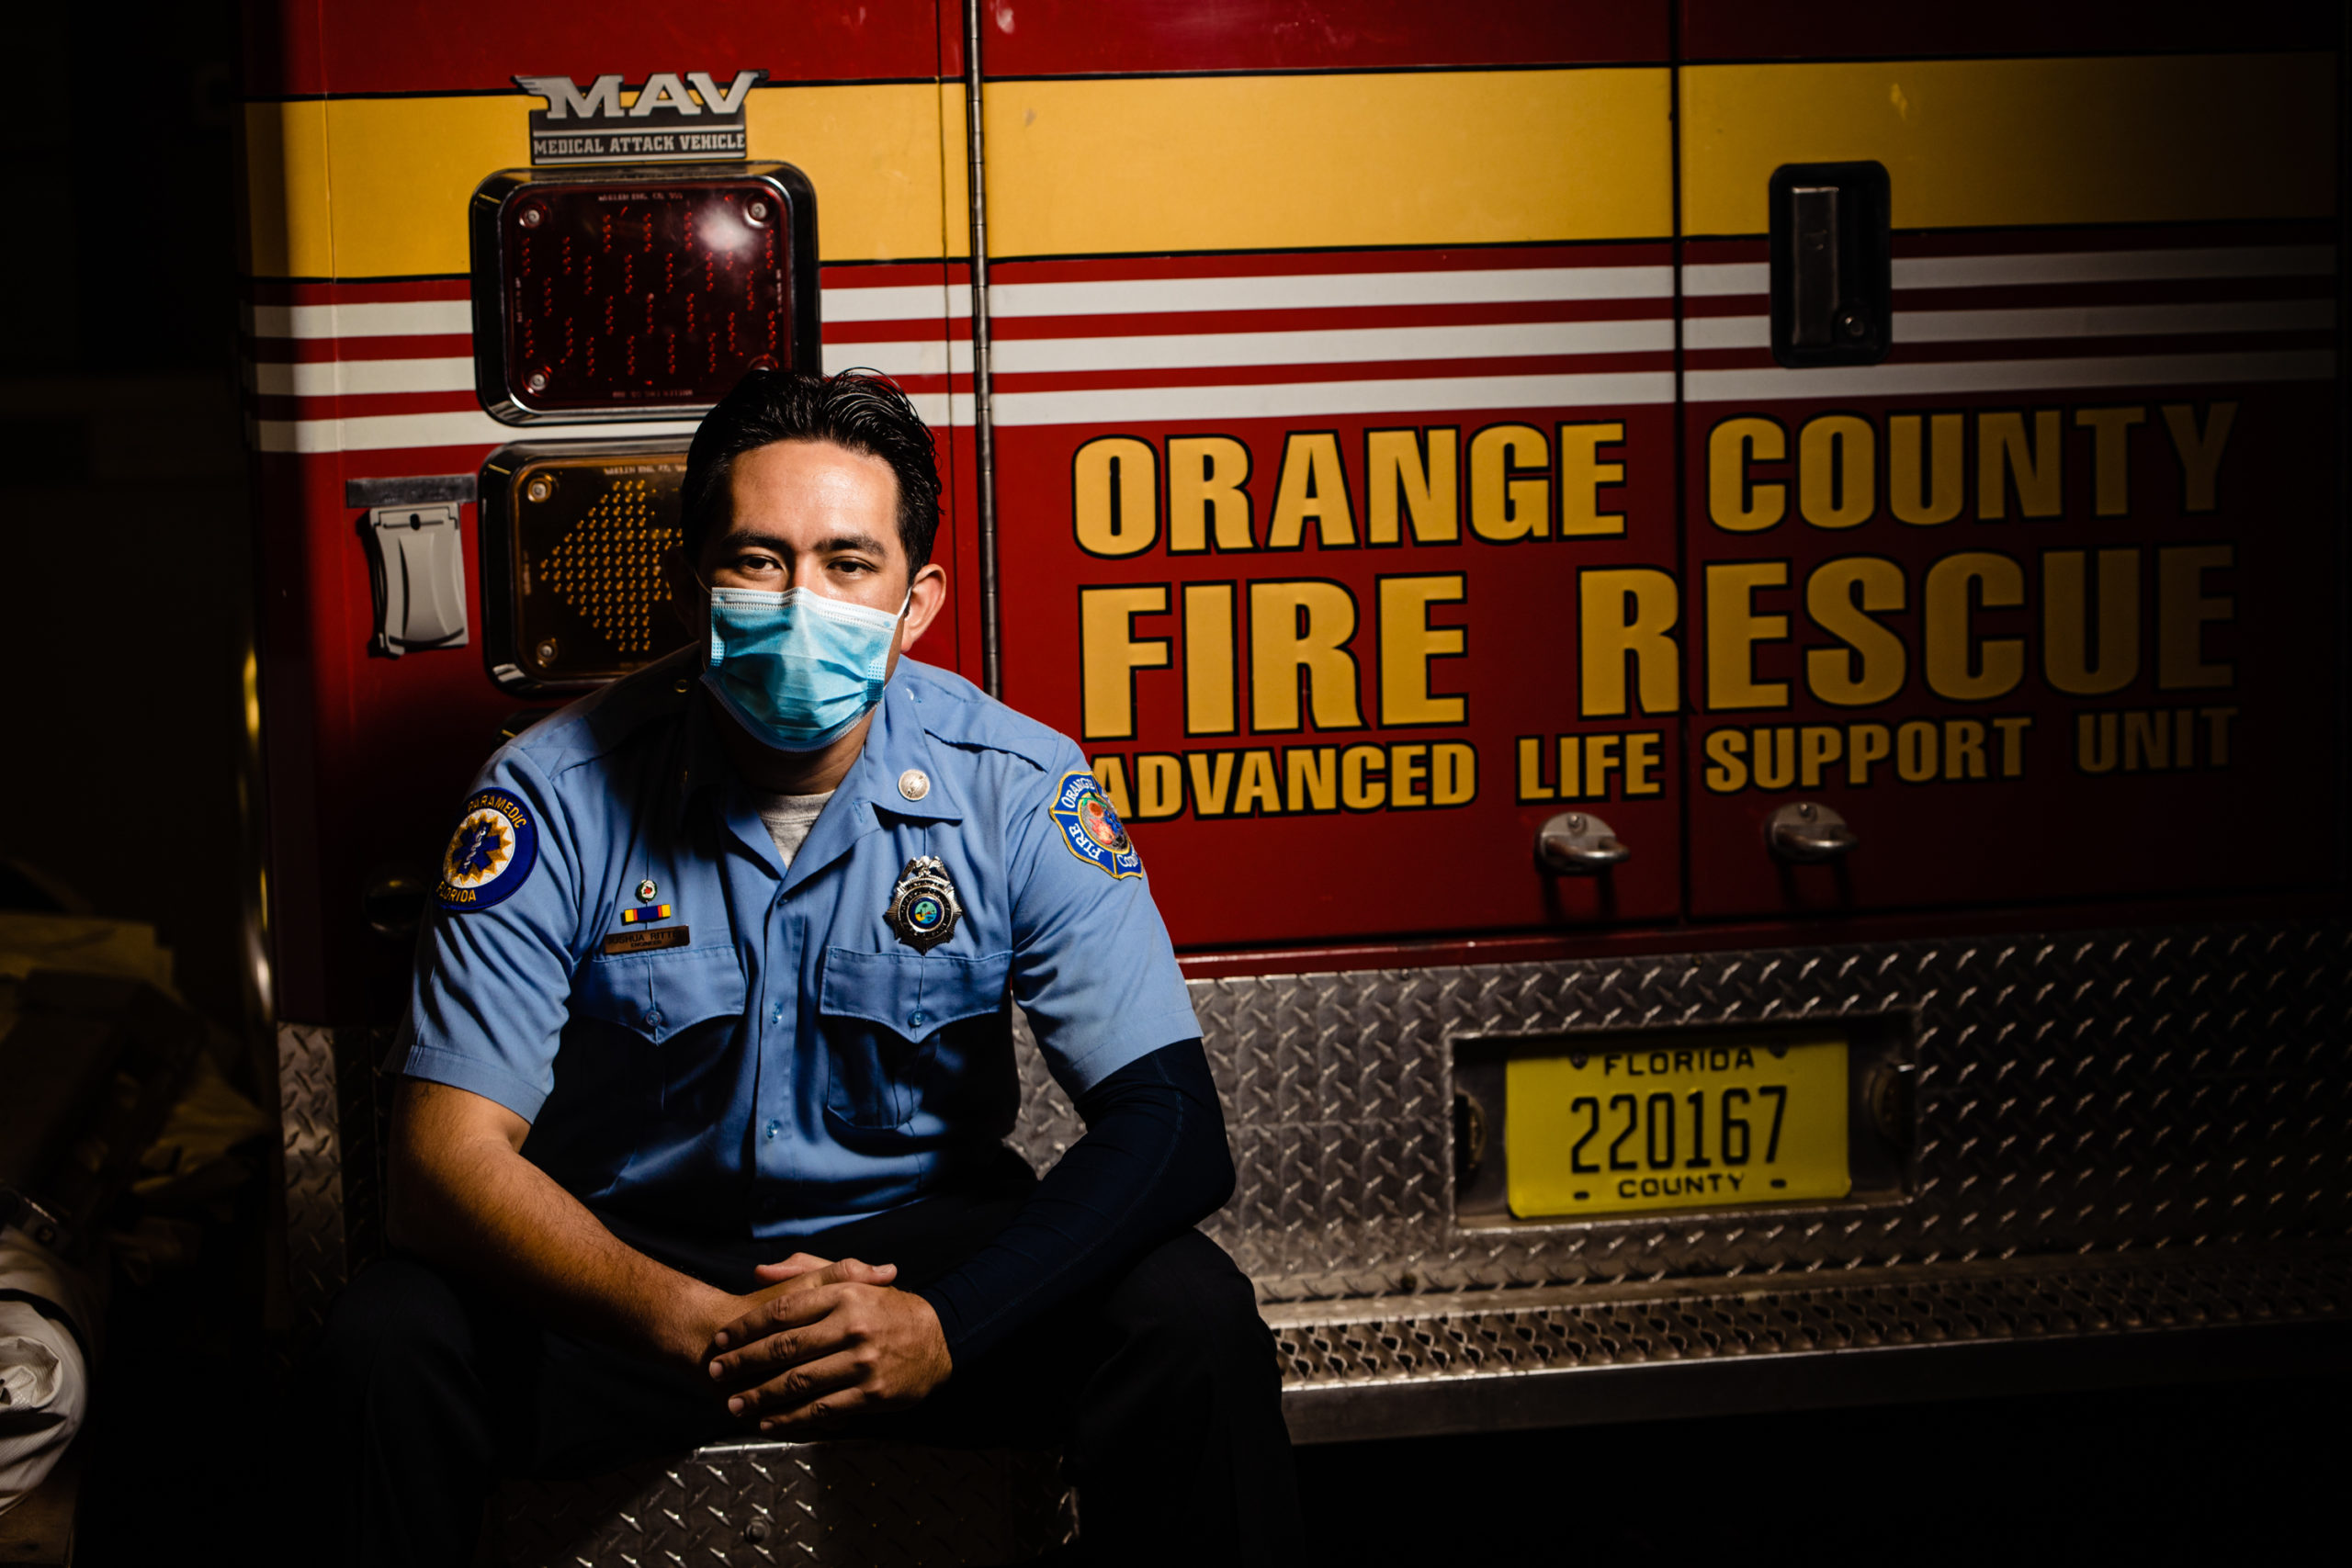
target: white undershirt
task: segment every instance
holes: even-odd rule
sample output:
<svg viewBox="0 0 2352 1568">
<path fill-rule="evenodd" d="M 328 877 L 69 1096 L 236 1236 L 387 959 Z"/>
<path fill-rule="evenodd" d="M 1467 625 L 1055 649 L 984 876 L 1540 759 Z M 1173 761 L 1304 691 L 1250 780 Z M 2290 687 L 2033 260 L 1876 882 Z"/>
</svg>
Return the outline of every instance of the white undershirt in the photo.
<svg viewBox="0 0 2352 1568">
<path fill-rule="evenodd" d="M 829 791 L 820 794 L 797 795 L 752 792 L 757 813 L 766 827 L 787 871 L 812 827 L 834 792 Z"/>
</svg>

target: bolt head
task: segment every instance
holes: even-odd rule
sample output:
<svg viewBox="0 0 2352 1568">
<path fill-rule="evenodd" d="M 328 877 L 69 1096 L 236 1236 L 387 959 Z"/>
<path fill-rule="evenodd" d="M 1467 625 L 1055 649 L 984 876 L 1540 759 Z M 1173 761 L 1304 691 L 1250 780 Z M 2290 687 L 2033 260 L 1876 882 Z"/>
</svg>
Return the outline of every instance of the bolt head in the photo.
<svg viewBox="0 0 2352 1568">
<path fill-rule="evenodd" d="M 769 218 L 771 211 L 770 204 L 763 199 L 754 198 L 747 204 L 746 212 L 749 218 L 755 222 L 763 222 Z"/>
<path fill-rule="evenodd" d="M 534 478 L 527 486 L 526 492 L 527 499 L 534 502 L 543 502 L 548 500 L 552 492 L 552 484 L 545 476 Z"/>
<path fill-rule="evenodd" d="M 544 221 L 545 214 L 544 209 L 535 206 L 524 208 L 519 213 L 517 220 L 520 226 L 528 229 L 538 227 Z"/>
<path fill-rule="evenodd" d="M 537 643 L 535 652 L 537 660 L 544 665 L 553 662 L 557 656 L 559 649 L 557 641 L 553 638 L 547 638 Z"/>
<path fill-rule="evenodd" d="M 544 371 L 534 371 L 527 377 L 526 383 L 526 387 L 532 393 L 540 393 L 545 391 L 549 383 L 548 376 Z"/>
</svg>

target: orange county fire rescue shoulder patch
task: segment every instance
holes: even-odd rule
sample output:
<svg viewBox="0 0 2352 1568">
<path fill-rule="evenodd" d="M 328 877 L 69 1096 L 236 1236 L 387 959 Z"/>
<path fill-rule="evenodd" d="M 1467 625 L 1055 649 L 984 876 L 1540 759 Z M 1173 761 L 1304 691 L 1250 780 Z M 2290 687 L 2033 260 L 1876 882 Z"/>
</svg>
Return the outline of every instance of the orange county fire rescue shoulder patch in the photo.
<svg viewBox="0 0 2352 1568">
<path fill-rule="evenodd" d="M 469 798 L 444 858 L 436 896 L 442 908 L 457 913 L 473 912 L 494 906 L 521 888 L 536 862 L 536 827 L 530 812 L 518 798 L 503 789 L 484 789 Z"/>
<path fill-rule="evenodd" d="M 1066 846 L 1079 858 L 1096 864 L 1114 879 L 1142 874 L 1142 867 L 1125 829 L 1109 804 L 1102 798 L 1096 779 L 1090 772 L 1073 771 L 1062 776 L 1047 811 L 1059 829 Z"/>
</svg>

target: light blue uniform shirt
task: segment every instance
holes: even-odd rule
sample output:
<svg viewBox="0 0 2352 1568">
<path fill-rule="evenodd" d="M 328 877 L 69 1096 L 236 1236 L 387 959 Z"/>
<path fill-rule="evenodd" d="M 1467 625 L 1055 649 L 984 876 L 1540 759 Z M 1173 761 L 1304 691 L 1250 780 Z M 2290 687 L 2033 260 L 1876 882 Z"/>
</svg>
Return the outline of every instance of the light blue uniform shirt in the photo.
<svg viewBox="0 0 2352 1568">
<path fill-rule="evenodd" d="M 720 746 L 684 653 L 594 694 L 534 727 L 493 756 L 472 793 L 420 952 L 399 1070 L 488 1097 L 533 1123 L 523 1153 L 593 1209 L 676 1232 L 721 1237 L 795 1235 L 898 1206 L 992 1162 L 1018 1107 L 1008 1002 L 1023 1007 L 1057 1079 L 1074 1095 L 1149 1052 L 1200 1032 L 1139 863 L 1101 847 L 1124 843 L 1114 817 L 1105 828 L 1076 745 L 940 670 L 902 660 L 876 711 L 863 750 L 786 869 Z M 942 860 L 964 911 L 947 941 L 925 953 L 900 940 L 885 916 L 910 860 Z M 1072 800 L 1093 818 L 1096 842 L 1080 836 Z M 911 772 L 928 783 L 916 800 L 900 784 Z"/>
</svg>

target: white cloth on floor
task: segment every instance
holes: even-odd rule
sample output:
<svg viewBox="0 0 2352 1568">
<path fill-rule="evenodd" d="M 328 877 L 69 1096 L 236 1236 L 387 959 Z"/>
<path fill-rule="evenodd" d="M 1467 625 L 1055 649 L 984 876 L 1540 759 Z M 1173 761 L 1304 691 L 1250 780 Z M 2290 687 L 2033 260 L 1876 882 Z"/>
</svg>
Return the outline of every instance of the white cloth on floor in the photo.
<svg viewBox="0 0 2352 1568">
<path fill-rule="evenodd" d="M 0 1514 L 8 1511 L 47 1476 L 84 1422 L 88 1405 L 90 1369 L 81 1342 L 93 1337 L 97 1322 L 90 1292 L 79 1273 L 17 1228 L 0 1231 Z"/>
</svg>

